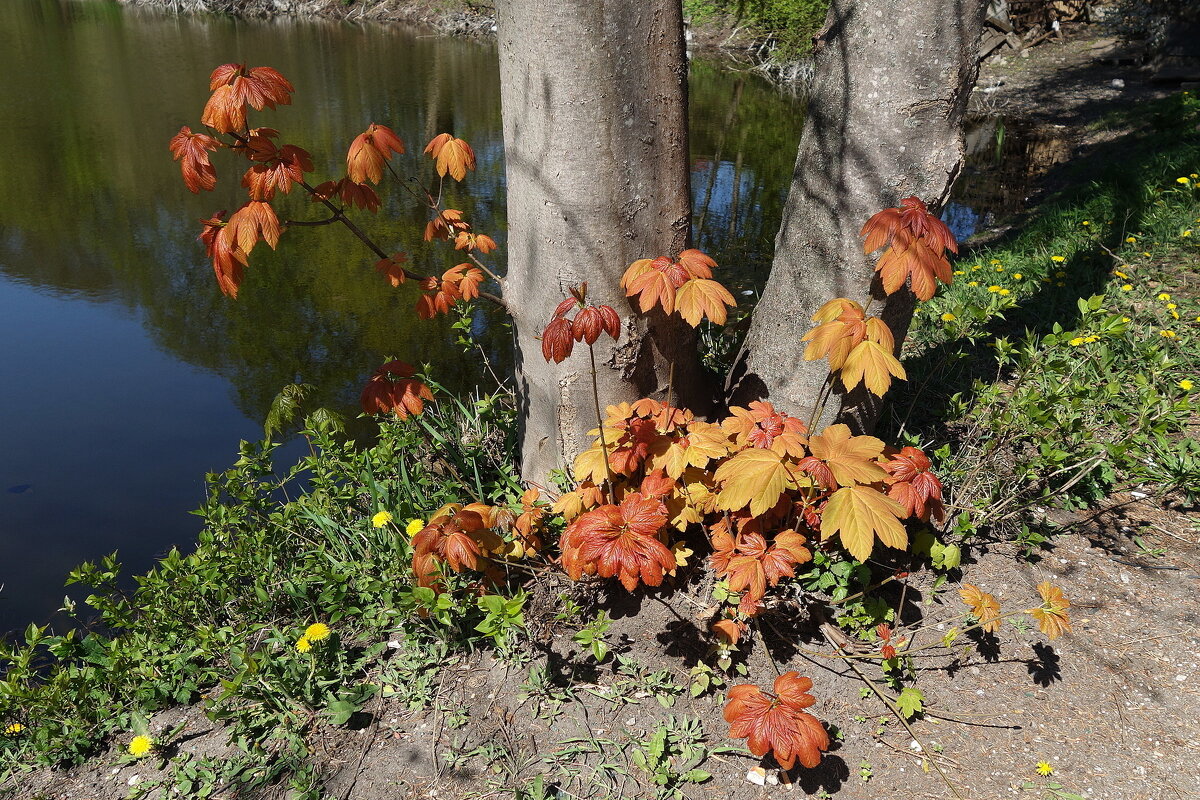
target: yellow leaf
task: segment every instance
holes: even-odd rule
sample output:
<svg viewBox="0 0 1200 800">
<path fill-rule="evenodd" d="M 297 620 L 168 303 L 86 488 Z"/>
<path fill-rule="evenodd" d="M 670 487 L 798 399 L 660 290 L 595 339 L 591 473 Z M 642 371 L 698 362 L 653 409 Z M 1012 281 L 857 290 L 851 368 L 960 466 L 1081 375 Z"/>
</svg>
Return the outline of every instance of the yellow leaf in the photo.
<svg viewBox="0 0 1200 800">
<path fill-rule="evenodd" d="M 769 450 L 754 448 L 743 451 L 721 465 L 715 475 L 717 482 L 723 484 L 719 494 L 718 508 L 735 511 L 749 505 L 751 514 L 757 517 L 774 506 L 783 492 L 796 486 L 787 466 L 783 462 L 780 456 Z"/>
<path fill-rule="evenodd" d="M 869 486 L 858 485 L 839 489 L 829 500 L 822 515 L 821 532 L 823 540 L 831 538 L 835 533 L 839 534 L 842 545 L 859 561 L 866 561 L 871 554 L 876 536 L 887 546 L 901 549 L 907 545 L 907 534 L 899 519 L 907 515 L 904 507 L 884 494 Z"/>
<path fill-rule="evenodd" d="M 827 427 L 819 434 L 809 438 L 809 448 L 813 456 L 827 463 L 837 483 L 842 486 L 849 486 L 857 483 L 866 484 L 882 481 L 887 478 L 887 472 L 875 461 L 882 453 L 884 445 L 879 438 L 868 436 L 852 436 L 848 425 L 838 423 Z"/>
<path fill-rule="evenodd" d="M 847 391 L 864 382 L 868 390 L 881 398 L 891 386 L 891 376 L 906 380 L 905 370 L 894 356 L 877 342 L 866 340 L 859 343 L 848 355 L 841 369 L 840 376 L 843 384 Z"/>
<path fill-rule="evenodd" d="M 994 632 L 999 629 L 1001 620 L 999 603 L 993 595 L 983 592 L 978 587 L 968 583 L 963 583 L 959 591 L 960 597 L 970 607 L 972 616 L 976 618 L 985 632 Z"/>
<path fill-rule="evenodd" d="M 587 450 L 580 452 L 575 459 L 573 467 L 573 474 L 576 481 L 581 482 L 590 480 L 598 485 L 608 478 L 607 466 L 603 450 L 598 443 Z"/>
<path fill-rule="evenodd" d="M 715 324 L 724 325 L 727 318 L 726 306 L 733 307 L 736 303 L 732 295 L 718 282 L 705 279 L 690 279 L 677 290 L 675 305 L 680 315 L 693 327 L 697 327 L 705 315 Z"/>
</svg>

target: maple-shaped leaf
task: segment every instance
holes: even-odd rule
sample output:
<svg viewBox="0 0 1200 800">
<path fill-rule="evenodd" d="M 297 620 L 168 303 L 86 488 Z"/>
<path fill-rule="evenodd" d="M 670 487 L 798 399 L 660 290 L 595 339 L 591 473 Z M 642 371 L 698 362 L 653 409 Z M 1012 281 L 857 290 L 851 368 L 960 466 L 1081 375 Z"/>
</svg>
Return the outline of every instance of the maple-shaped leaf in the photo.
<svg viewBox="0 0 1200 800">
<path fill-rule="evenodd" d="M 897 502 L 871 486 L 857 485 L 839 489 L 831 496 L 822 513 L 821 522 L 821 536 L 824 541 L 837 533 L 843 546 L 857 561 L 864 562 L 870 557 L 876 537 L 887 546 L 902 549 L 907 545 L 907 534 L 899 519 L 905 515 L 905 509 Z"/>
<path fill-rule="evenodd" d="M 545 518 L 549 512 L 549 508 L 543 504 L 539 504 L 540 492 L 536 487 L 531 487 L 524 492 L 521 499 L 522 513 L 513 520 L 512 529 L 517 537 L 517 541 L 526 556 L 533 555 L 542 548 L 542 541 L 538 534 L 544 523 Z"/>
<path fill-rule="evenodd" d="M 503 542 L 490 528 L 480 507 L 464 507 L 452 504 L 439 509 L 424 529 L 414 535 L 412 542 L 414 556 L 434 555 L 457 572 L 466 569 L 481 570 L 488 558 L 487 554 L 501 548 Z"/>
<path fill-rule="evenodd" d="M 336 181 L 329 181 L 321 184 L 313 189 L 314 200 L 319 199 L 329 200 L 338 196 L 345 203 L 374 213 L 378 211 L 381 205 L 380 197 L 369 185 L 356 183 L 345 177 Z"/>
<path fill-rule="evenodd" d="M 471 251 L 476 249 L 485 255 L 496 249 L 497 245 L 493 238 L 485 234 L 476 234 L 465 231 L 460 231 L 455 238 L 455 249 Z"/>
<path fill-rule="evenodd" d="M 268 67 L 258 67 L 247 70 L 244 64 L 229 63 L 219 66 L 210 74 L 210 90 L 215 90 L 224 85 L 234 87 L 237 102 L 247 103 L 257 110 L 268 108 L 274 109 L 277 105 L 290 105 L 294 87 L 275 69 Z"/>
<path fill-rule="evenodd" d="M 699 278 L 694 278 L 684 283 L 678 290 L 675 299 L 675 305 L 681 316 L 693 327 L 697 327 L 705 316 L 717 325 L 724 325 L 727 318 L 726 306 L 733 307 L 737 305 L 733 297 L 725 287 L 716 281 Z"/>
<path fill-rule="evenodd" d="M 978 621 L 985 632 L 994 632 L 998 630 L 1001 622 L 1000 611 L 1000 604 L 993 595 L 981 591 L 978 587 L 968 583 L 963 583 L 960 588 L 959 593 L 962 599 L 970 608 L 971 613 Z"/>
<path fill-rule="evenodd" d="M 671 314 L 675 309 L 676 289 L 671 268 L 674 264 L 664 257 L 649 262 L 649 267 L 640 271 L 635 277 L 630 278 L 630 273 L 641 262 L 634 262 L 621 281 L 628 297 L 637 296 L 640 310 L 644 313 L 649 311 L 657 305 L 661 307 L 666 314 Z M 686 272 L 680 268 L 679 273 L 686 278 Z"/>
<path fill-rule="evenodd" d="M 434 218 L 427 223 L 424 233 L 424 241 L 431 241 L 437 239 L 448 241 L 455 238 L 465 231 L 469 231 L 470 225 L 462 219 L 462 211 L 455 209 L 441 209 Z"/>
<path fill-rule="evenodd" d="M 721 486 L 718 499 L 718 508 L 735 511 L 749 506 L 751 515 L 759 516 L 774 506 L 785 491 L 797 487 L 789 468 L 780 455 L 771 450 L 754 448 L 742 451 L 720 465 L 714 477 Z"/>
<path fill-rule="evenodd" d="M 239 95 L 238 91 L 232 85 L 220 85 L 213 91 L 202 112 L 201 123 L 221 133 L 228 133 L 241 130 L 246 126 L 245 104 L 238 99 Z"/>
<path fill-rule="evenodd" d="M 582 515 L 569 525 L 560 542 L 563 567 L 572 579 L 577 580 L 584 574 L 596 574 L 602 577 L 617 577 L 628 591 L 633 591 L 641 583 L 651 586 L 660 586 L 664 576 L 675 568 L 675 555 L 658 539 L 658 532 L 665 526 L 667 519 L 666 509 L 661 500 L 645 497 L 636 491 L 626 495 L 619 506 L 605 505 Z"/>
<path fill-rule="evenodd" d="M 607 333 L 614 339 L 618 339 L 620 328 L 620 320 L 616 311 L 608 305 L 593 306 L 589 305 L 578 310 L 573 322 L 573 330 L 574 338 L 578 341 L 584 341 L 590 345 L 594 344 L 602 333 Z"/>
<path fill-rule="evenodd" d="M 941 481 L 932 473 L 930 459 L 918 448 L 906 446 L 883 465 L 888 474 L 888 495 L 905 506 L 910 517 L 928 521 L 931 515 L 940 522 L 944 515 Z"/>
<path fill-rule="evenodd" d="M 889 390 L 893 376 L 900 379 L 906 379 L 906 373 L 903 367 L 890 351 L 874 341 L 866 340 L 856 345 L 847 356 L 840 370 L 840 380 L 848 392 L 860 383 L 864 383 L 869 391 L 881 397 Z"/>
<path fill-rule="evenodd" d="M 368 381 L 361 394 L 360 400 L 363 410 L 368 414 L 391 413 L 402 420 L 411 414 L 420 414 L 423 410 L 423 400 L 433 401 L 433 396 L 429 388 L 422 382 L 414 378 L 415 371 L 410 364 L 397 360 L 386 363 L 376 370 Z"/>
<path fill-rule="evenodd" d="M 479 297 L 478 287 L 485 279 L 483 272 L 478 268 L 469 263 L 459 264 L 444 272 L 442 278 L 443 283 L 452 283 L 456 285 L 458 295 L 465 300 L 471 300 Z"/>
<path fill-rule="evenodd" d="M 221 218 L 225 212 L 216 212 L 212 218 L 200 221 L 204 227 L 199 237 L 206 247 L 206 254 L 212 261 L 214 272 L 222 293 L 236 300 L 247 262 L 247 255 L 240 250 L 226 223 Z"/>
<path fill-rule="evenodd" d="M 724 713 L 725 720 L 730 723 L 730 738 L 748 738 L 747 747 L 753 755 L 762 757 L 771 752 L 779 766 L 789 771 L 797 760 L 807 768 L 814 768 L 820 763 L 821 753 L 829 748 L 830 741 L 826 730 L 819 720 L 804 710 L 816 702 L 808 692 L 812 687 L 812 680 L 791 670 L 775 679 L 773 694 L 767 694 L 752 684 L 742 684 L 730 688 Z"/>
<path fill-rule="evenodd" d="M 293 183 L 300 183 L 303 179 L 303 174 L 313 170 L 313 163 L 307 151 L 294 145 L 284 145 L 269 158 L 255 164 L 245 173 L 242 183 L 249 191 L 252 200 L 270 200 L 278 190 L 289 194 Z"/>
<path fill-rule="evenodd" d="M 389 160 L 393 153 L 405 153 L 404 145 L 396 134 L 386 126 L 371 123 L 365 131 L 354 139 L 347 154 L 347 175 L 354 183 L 377 183 L 381 180 L 385 162 Z"/>
<path fill-rule="evenodd" d="M 717 266 L 716 261 L 700 250 L 694 248 L 681 251 L 676 261 L 688 274 L 692 279 L 710 279 L 712 275 L 712 268 Z"/>
<path fill-rule="evenodd" d="M 809 343 L 803 354 L 804 360 L 815 360 L 828 357 L 831 370 L 840 370 L 851 350 L 866 337 L 865 312 L 861 305 L 845 298 L 835 298 L 822 306 L 811 318 L 820 325 L 808 331 L 801 339 Z"/>
<path fill-rule="evenodd" d="M 376 261 L 375 270 L 385 277 L 393 287 L 397 287 L 405 282 L 407 275 L 404 265 L 409 260 L 404 252 L 398 252 L 389 257 Z"/>
<path fill-rule="evenodd" d="M 936 279 L 948 284 L 952 281 L 950 266 L 944 255 L 945 251 L 957 252 L 957 244 L 949 228 L 927 209 L 924 203 L 916 197 L 902 199 L 900 207 L 885 209 L 875 215 L 864 225 L 860 235 L 865 237 L 864 252 L 871 253 L 889 243 L 890 247 L 878 261 L 876 268 L 880 273 L 885 293 L 890 294 L 898 290 L 911 275 L 913 293 L 921 300 L 929 300 L 936 291 Z"/>
<path fill-rule="evenodd" d="M 1070 604 L 1059 587 L 1054 586 L 1048 581 L 1043 581 L 1037 588 L 1043 599 L 1043 606 L 1028 611 L 1038 623 L 1039 630 L 1051 640 L 1058 638 L 1064 633 L 1072 630 L 1070 623 L 1068 609 Z"/>
<path fill-rule="evenodd" d="M 225 231 L 232 239 L 243 253 L 249 254 L 259 240 L 265 241 L 273 250 L 277 245 L 281 230 L 279 221 L 270 203 L 259 201 L 250 201 L 237 210 L 229 219 Z"/>
<path fill-rule="evenodd" d="M 837 484 L 843 486 L 874 483 L 884 480 L 888 473 L 875 461 L 882 455 L 884 446 L 882 441 L 873 436 L 853 436 L 848 425 L 839 423 L 826 427 L 820 434 L 809 437 L 808 446 L 812 456 L 826 464 Z"/>
<path fill-rule="evenodd" d="M 807 538 L 794 530 L 789 529 L 776 534 L 774 538 L 773 547 L 787 552 L 795 564 L 803 564 L 812 561 L 812 553 L 807 544 Z"/>
<path fill-rule="evenodd" d="M 444 177 L 448 172 L 455 181 L 462 181 L 465 177 L 466 171 L 476 169 L 476 163 L 475 155 L 469 144 L 464 140 L 452 137 L 450 133 L 441 133 L 429 142 L 424 151 L 435 159 L 438 174 Z"/>
<path fill-rule="evenodd" d="M 793 554 L 795 542 L 790 540 L 785 546 L 773 545 L 768 547 L 765 539 L 759 533 L 745 533 L 737 539 L 736 554 L 728 562 L 727 572 L 729 590 L 739 593 L 745 591 L 756 604 L 763 599 L 767 586 L 776 586 L 782 578 L 794 576 L 794 565 L 798 563 Z M 802 551 L 807 554 L 807 548 Z"/>
<path fill-rule="evenodd" d="M 764 401 L 752 401 L 747 408 L 734 406 L 729 409 L 730 416 L 721 422 L 722 430 L 733 439 L 736 446 L 775 449 L 776 439 L 790 436 L 793 440 L 785 450 L 796 450 L 795 446 L 807 431 L 803 421 L 776 410 L 771 403 Z M 798 451 L 791 454 L 800 456 Z"/>
<path fill-rule="evenodd" d="M 572 321 L 560 317 L 552 320 L 543 331 L 541 338 L 543 356 L 547 362 L 560 363 L 570 356 L 575 342 Z"/>
<path fill-rule="evenodd" d="M 208 153 L 223 146 L 221 142 L 214 137 L 201 133 L 193 133 L 188 126 L 182 126 L 180 130 L 169 142 L 169 148 L 175 160 L 180 162 L 182 177 L 188 189 L 193 193 L 197 193 L 201 190 L 212 190 L 215 186 L 216 178 L 215 171 L 210 162 Z"/>
<path fill-rule="evenodd" d="M 710 630 L 717 636 L 718 640 L 724 647 L 729 648 L 737 644 L 741 636 L 741 628 L 735 620 L 729 619 L 722 619 L 715 622 L 710 625 Z"/>
</svg>

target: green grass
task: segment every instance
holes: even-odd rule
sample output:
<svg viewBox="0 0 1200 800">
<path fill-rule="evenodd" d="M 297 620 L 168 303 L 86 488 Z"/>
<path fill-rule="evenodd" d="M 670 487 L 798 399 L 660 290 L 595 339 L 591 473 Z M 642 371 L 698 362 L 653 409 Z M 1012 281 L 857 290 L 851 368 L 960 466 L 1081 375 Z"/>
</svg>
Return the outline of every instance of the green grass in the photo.
<svg viewBox="0 0 1200 800">
<path fill-rule="evenodd" d="M 758 39 L 771 41 L 774 46 L 773 60 L 783 62 L 806 56 L 811 49 L 811 37 L 822 26 L 829 6 L 828 0 L 684 0 L 684 13 L 695 23 L 704 23 L 719 17 L 727 18 L 737 25 L 744 26 Z"/>
</svg>

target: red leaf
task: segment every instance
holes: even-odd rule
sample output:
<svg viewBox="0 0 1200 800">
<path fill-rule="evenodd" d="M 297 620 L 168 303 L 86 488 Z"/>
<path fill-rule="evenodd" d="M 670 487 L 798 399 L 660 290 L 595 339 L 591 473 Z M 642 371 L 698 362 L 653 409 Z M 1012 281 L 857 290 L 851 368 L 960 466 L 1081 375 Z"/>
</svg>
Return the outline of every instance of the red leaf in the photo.
<svg viewBox="0 0 1200 800">
<path fill-rule="evenodd" d="M 667 507 L 659 500 L 634 492 L 626 495 L 619 506 L 605 505 L 582 515 L 569 525 L 561 540 L 563 568 L 576 581 L 585 573 L 618 578 L 627 590 L 632 591 L 641 583 L 651 586 L 660 586 L 664 575 L 676 567 L 674 554 L 656 536 L 667 523 Z"/>
<path fill-rule="evenodd" d="M 347 175 L 354 183 L 378 183 L 381 179 L 385 162 L 390 159 L 393 152 L 398 153 L 405 152 L 403 143 L 390 128 L 372 123 L 367 130 L 354 139 L 349 149 L 347 157 Z"/>
<path fill-rule="evenodd" d="M 816 702 L 808 692 L 812 685 L 812 680 L 792 671 L 775 679 L 773 695 L 766 694 L 757 687 L 749 684 L 734 686 L 729 691 L 724 716 L 731 726 L 729 735 L 733 738 L 747 738 L 749 751 L 760 758 L 770 752 L 784 770 L 790 770 L 798 759 L 805 767 L 814 768 L 820 763 L 821 753 L 829 748 L 829 738 L 824 726 L 814 717 L 803 710 Z"/>
<path fill-rule="evenodd" d="M 571 321 L 559 317 L 551 321 L 542 334 L 542 353 L 547 362 L 560 363 L 570 356 L 575 341 Z"/>
<path fill-rule="evenodd" d="M 376 271 L 388 279 L 389 283 L 394 287 L 397 287 L 405 282 L 407 274 L 403 265 L 408 261 L 406 253 L 398 252 L 387 258 L 376 262 L 375 267 Z"/>
<path fill-rule="evenodd" d="M 188 126 L 183 126 L 177 134 L 170 140 L 169 147 L 175 160 L 180 162 L 182 176 L 186 186 L 192 193 L 199 193 L 200 189 L 211 190 L 215 187 L 216 176 L 207 153 L 223 146 L 219 140 L 205 134 L 193 133 Z"/>
<path fill-rule="evenodd" d="M 433 401 L 432 393 L 426 385 L 412 377 L 415 373 L 414 369 L 405 362 L 395 360 L 380 366 L 368 381 L 361 395 L 360 402 L 365 412 L 369 414 L 393 413 L 401 420 L 412 414 L 422 413 L 424 400 Z"/>
</svg>

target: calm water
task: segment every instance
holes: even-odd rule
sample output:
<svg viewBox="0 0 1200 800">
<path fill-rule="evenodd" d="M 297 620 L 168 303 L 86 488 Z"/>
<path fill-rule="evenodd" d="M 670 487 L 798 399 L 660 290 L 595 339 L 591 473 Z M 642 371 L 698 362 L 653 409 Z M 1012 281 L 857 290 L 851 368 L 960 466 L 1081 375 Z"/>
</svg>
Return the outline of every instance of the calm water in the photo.
<svg viewBox="0 0 1200 800">
<path fill-rule="evenodd" d="M 450 204 L 502 242 L 505 227 L 496 52 L 490 45 L 427 36 L 394 28 L 291 22 L 258 22 L 137 14 L 105 2 L 2 0 L 0 9 L 0 220 L 0 415 L 6 426 L 0 458 L 0 630 L 47 619 L 62 599 L 67 569 L 117 549 L 128 568 L 141 571 L 172 544 L 188 545 L 199 523 L 187 513 L 203 499 L 203 475 L 231 464 L 239 440 L 261 438 L 261 421 L 280 386 L 298 380 L 318 386 L 316 402 L 352 412 L 359 387 L 371 370 L 391 355 L 436 363 L 438 379 L 454 388 L 472 385 L 476 368 L 452 347 L 446 320 L 418 323 L 411 312 L 415 291 L 390 289 L 371 269 L 373 259 L 341 228 L 292 229 L 276 251 L 257 248 L 238 302 L 221 297 L 196 238 L 198 219 L 243 202 L 237 179 L 245 166 L 217 154 L 218 190 L 195 197 L 183 187 L 165 144 L 182 123 L 197 127 L 212 67 L 232 60 L 275 66 L 297 86 L 295 105 L 251 118 L 313 152 L 320 178 L 339 176 L 347 143 L 371 121 L 390 124 L 417 153 L 430 136 L 447 129 L 473 143 L 480 167 Z M 758 80 L 696 62 L 691 79 L 697 242 L 730 268 L 737 291 L 751 292 L 763 283 L 799 136 L 801 107 Z M 364 224 L 386 247 L 407 250 L 419 269 L 439 272 L 454 262 L 445 250 L 420 245 L 424 214 L 393 192 L 382 214 Z M 317 216 L 292 197 L 283 214 Z M 504 347 L 493 352 L 502 368 Z"/>
</svg>

